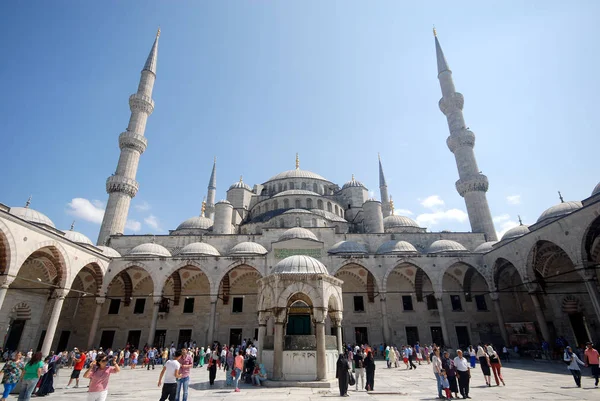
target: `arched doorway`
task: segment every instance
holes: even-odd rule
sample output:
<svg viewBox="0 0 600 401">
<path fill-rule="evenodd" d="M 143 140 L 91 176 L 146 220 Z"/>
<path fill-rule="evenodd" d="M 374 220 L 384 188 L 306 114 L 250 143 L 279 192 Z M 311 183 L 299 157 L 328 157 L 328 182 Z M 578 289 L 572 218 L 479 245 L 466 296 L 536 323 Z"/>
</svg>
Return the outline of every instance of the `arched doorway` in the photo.
<svg viewBox="0 0 600 401">
<path fill-rule="evenodd" d="M 312 335 L 312 324 L 311 320 L 312 310 L 312 302 L 303 294 L 295 294 L 288 302 L 287 320 L 286 331 L 286 335 Z"/>
</svg>

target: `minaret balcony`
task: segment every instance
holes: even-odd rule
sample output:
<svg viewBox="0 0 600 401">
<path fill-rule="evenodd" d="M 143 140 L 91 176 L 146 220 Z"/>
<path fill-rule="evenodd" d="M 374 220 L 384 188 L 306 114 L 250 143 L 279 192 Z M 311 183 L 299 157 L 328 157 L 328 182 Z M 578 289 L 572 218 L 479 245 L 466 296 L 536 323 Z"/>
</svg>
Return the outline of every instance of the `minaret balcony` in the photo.
<svg viewBox="0 0 600 401">
<path fill-rule="evenodd" d="M 129 99 L 130 110 L 133 112 L 143 112 L 149 115 L 153 112 L 154 108 L 154 102 L 151 97 L 142 94 L 136 93 L 131 95 Z"/>
<path fill-rule="evenodd" d="M 147 146 L 147 139 L 142 135 L 137 134 L 129 131 L 124 131 L 126 132 L 121 133 L 119 137 L 119 144 L 121 151 L 125 148 L 131 148 L 138 151 L 141 154 L 146 150 Z"/>
<path fill-rule="evenodd" d="M 106 189 L 107 193 L 120 192 L 124 193 L 133 198 L 136 194 L 139 189 L 139 183 L 135 180 L 127 178 L 122 176 L 116 175 L 112 175 L 107 179 L 106 184 Z"/>
<path fill-rule="evenodd" d="M 447 115 L 452 112 L 463 109 L 464 103 L 464 98 L 462 94 L 455 91 L 452 95 L 442 97 L 439 102 L 439 107 L 443 114 Z"/>
<path fill-rule="evenodd" d="M 456 188 L 461 197 L 464 197 L 465 194 L 469 192 L 479 191 L 482 192 L 487 192 L 489 186 L 488 177 L 482 174 L 477 174 L 477 175 L 464 179 L 459 179 L 456 183 Z"/>
<path fill-rule="evenodd" d="M 467 129 L 462 129 L 458 134 L 454 135 L 450 135 L 447 139 L 447 145 L 450 151 L 454 154 L 455 150 L 461 147 L 466 146 L 473 148 L 475 143 L 475 137 L 474 133 Z"/>
</svg>

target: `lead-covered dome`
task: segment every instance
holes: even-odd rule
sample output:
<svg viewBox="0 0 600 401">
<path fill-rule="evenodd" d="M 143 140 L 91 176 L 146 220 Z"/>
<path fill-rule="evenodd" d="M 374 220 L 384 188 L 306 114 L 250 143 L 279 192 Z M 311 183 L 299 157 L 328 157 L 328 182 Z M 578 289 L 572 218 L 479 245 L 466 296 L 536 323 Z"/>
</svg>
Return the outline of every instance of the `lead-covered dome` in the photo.
<svg viewBox="0 0 600 401">
<path fill-rule="evenodd" d="M 219 252 L 216 248 L 209 244 L 201 242 L 195 242 L 185 246 L 178 255 L 195 255 L 216 256 L 220 256 Z"/>
<path fill-rule="evenodd" d="M 179 225 L 176 230 L 182 230 L 197 229 L 206 230 L 210 229 L 213 225 L 213 221 L 211 219 L 204 216 L 195 216 L 186 220 Z"/>
<path fill-rule="evenodd" d="M 239 179 L 241 180 L 233 184 L 229 187 L 230 191 L 232 189 L 244 189 L 250 191 L 252 191 L 252 189 L 248 184 L 244 183 L 242 179 Z"/>
<path fill-rule="evenodd" d="M 253 242 L 241 242 L 233 247 L 228 254 L 232 256 L 243 255 L 264 255 L 269 252 L 261 245 L 257 243 Z"/>
<path fill-rule="evenodd" d="M 549 208 L 543 212 L 540 216 L 537 221 L 538 223 L 549 219 L 556 218 L 567 215 L 581 208 L 583 204 L 579 201 L 568 201 L 566 202 L 562 202 Z"/>
<path fill-rule="evenodd" d="M 164 247 L 158 244 L 154 243 L 144 243 L 133 248 L 128 254 L 128 256 L 149 256 L 170 257 L 171 253 Z"/>
<path fill-rule="evenodd" d="M 353 175 L 350 181 L 346 182 L 343 186 L 342 189 L 345 189 L 355 187 L 360 187 L 366 189 L 367 189 L 363 184 L 355 179 L 354 175 Z"/>
<path fill-rule="evenodd" d="M 492 250 L 494 244 L 498 243 L 498 241 L 489 241 L 481 244 L 475 248 L 474 253 L 486 253 Z"/>
<path fill-rule="evenodd" d="M 526 234 L 530 232 L 529 227 L 528 225 L 524 225 L 522 224 L 520 225 L 512 228 L 505 232 L 506 233 L 502 236 L 501 240 L 505 240 L 519 237 Z"/>
<path fill-rule="evenodd" d="M 333 254 L 367 254 L 368 252 L 367 248 L 364 244 L 354 241 L 341 241 L 336 243 L 332 248 L 328 250 L 328 253 Z"/>
<path fill-rule="evenodd" d="M 101 250 L 102 250 L 103 255 L 109 257 L 114 258 L 121 257 L 120 253 L 114 249 L 110 247 L 104 246 L 96 246 Z"/>
<path fill-rule="evenodd" d="M 55 228 L 54 224 L 47 216 L 42 213 L 28 207 L 10 207 L 9 213 L 15 216 L 32 223 L 41 224 L 49 226 Z"/>
<path fill-rule="evenodd" d="M 315 173 L 297 168 L 297 169 L 285 171 L 278 174 L 270 178 L 267 182 L 276 180 L 296 178 L 302 178 L 315 179 L 319 180 L 328 181 L 323 177 Z"/>
<path fill-rule="evenodd" d="M 404 216 L 395 215 L 391 215 L 383 218 L 384 224 L 384 228 L 410 227 L 411 228 L 420 228 L 418 224 L 412 219 L 408 217 Z"/>
<path fill-rule="evenodd" d="M 457 252 L 464 252 L 468 250 L 461 244 L 455 241 L 449 240 L 438 240 L 429 245 L 428 253 L 434 253 Z"/>
<path fill-rule="evenodd" d="M 82 244 L 93 245 L 92 241 L 86 236 L 84 234 L 71 230 L 69 230 L 64 232 L 64 237 L 70 240 L 70 241 Z"/>
<path fill-rule="evenodd" d="M 309 256 L 303 255 L 294 255 L 286 258 L 277 263 L 274 268 L 272 274 L 329 274 L 325 265 L 318 260 Z"/>
<path fill-rule="evenodd" d="M 301 227 L 295 227 L 285 231 L 279 238 L 279 242 L 280 241 L 295 239 L 302 239 L 315 241 L 319 241 L 315 234 L 309 230 Z"/>
<path fill-rule="evenodd" d="M 594 195 L 600 194 L 600 183 L 598 183 L 595 187 L 591 195 L 592 196 L 596 196 Z"/>
<path fill-rule="evenodd" d="M 396 240 L 392 240 L 384 243 L 377 249 L 376 254 L 392 254 L 413 253 L 418 253 L 417 249 L 413 245 L 406 241 Z"/>
</svg>

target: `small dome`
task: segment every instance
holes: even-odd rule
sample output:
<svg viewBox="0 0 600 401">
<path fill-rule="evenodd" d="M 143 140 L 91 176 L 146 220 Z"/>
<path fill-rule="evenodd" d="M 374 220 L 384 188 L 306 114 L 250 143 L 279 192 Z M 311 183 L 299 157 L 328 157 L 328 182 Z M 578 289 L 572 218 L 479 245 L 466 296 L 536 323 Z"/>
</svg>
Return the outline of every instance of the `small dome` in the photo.
<svg viewBox="0 0 600 401">
<path fill-rule="evenodd" d="M 120 253 L 114 249 L 106 246 L 97 246 L 97 248 L 101 249 L 103 253 L 104 256 L 107 256 L 113 258 L 121 257 Z"/>
<path fill-rule="evenodd" d="M 274 268 L 272 273 L 275 274 L 329 274 L 325 265 L 316 259 L 305 255 L 294 255 L 286 258 L 277 263 Z"/>
<path fill-rule="evenodd" d="M 248 184 L 244 183 L 242 179 L 240 177 L 240 181 L 237 182 L 233 184 L 229 187 L 230 191 L 232 189 L 244 189 L 250 191 L 252 191 L 252 189 Z"/>
<path fill-rule="evenodd" d="M 594 196 L 600 193 L 600 183 L 598 183 L 594 189 L 591 195 L 592 196 Z"/>
<path fill-rule="evenodd" d="M 455 241 L 449 240 L 438 240 L 429 245 L 428 253 L 433 253 L 456 252 L 464 252 L 468 250 L 465 247 L 459 243 Z"/>
<path fill-rule="evenodd" d="M 47 216 L 42 213 L 28 207 L 10 207 L 9 213 L 22 219 L 32 223 L 41 224 L 49 226 L 55 228 L 54 224 Z"/>
<path fill-rule="evenodd" d="M 153 256 L 170 257 L 171 253 L 164 247 L 158 244 L 154 243 L 145 243 L 135 247 L 129 252 L 127 256 Z"/>
<path fill-rule="evenodd" d="M 224 204 L 231 205 L 231 202 L 227 201 L 229 200 L 223 199 L 216 203 L 217 205 L 220 204 Z"/>
<path fill-rule="evenodd" d="M 186 220 L 179 225 L 176 230 L 191 229 L 199 229 L 206 230 L 210 229 L 213 225 L 213 221 L 209 218 L 202 216 L 195 216 Z"/>
<path fill-rule="evenodd" d="M 502 236 L 501 240 L 505 240 L 513 238 L 519 237 L 530 232 L 529 227 L 528 225 L 521 225 L 514 227 L 505 232 L 506 233 Z"/>
<path fill-rule="evenodd" d="M 216 248 L 209 244 L 201 242 L 195 242 L 185 246 L 178 255 L 201 255 L 216 256 L 220 256 L 220 254 Z"/>
<path fill-rule="evenodd" d="M 302 170 L 298 168 L 299 169 L 285 171 L 274 176 L 270 178 L 267 182 L 277 180 L 283 179 L 298 178 L 303 178 L 316 179 L 318 180 L 329 181 L 317 174 L 306 170 Z"/>
<path fill-rule="evenodd" d="M 279 238 L 280 241 L 288 240 L 293 239 L 304 239 L 309 240 L 318 241 L 318 239 L 313 232 L 307 229 L 299 227 L 295 227 L 285 231 Z"/>
<path fill-rule="evenodd" d="M 537 221 L 538 223 L 547 219 L 556 218 L 567 215 L 581 208 L 583 204 L 579 201 L 569 201 L 567 202 L 562 202 L 549 208 L 543 212 L 540 216 Z"/>
<path fill-rule="evenodd" d="M 368 250 L 364 244 L 354 241 L 342 241 L 337 243 L 330 249 L 329 249 L 328 253 L 335 254 L 367 254 Z"/>
<path fill-rule="evenodd" d="M 261 245 L 257 243 L 253 242 L 242 242 L 234 246 L 230 251 L 229 255 L 233 256 L 240 255 L 264 255 L 269 252 Z"/>
<path fill-rule="evenodd" d="M 411 244 L 409 242 L 397 240 L 392 240 L 384 243 L 377 249 L 376 254 L 388 254 L 409 253 L 418 253 L 417 249 Z"/>
<path fill-rule="evenodd" d="M 311 212 L 305 209 L 291 209 L 286 211 L 282 213 L 285 214 L 292 214 L 296 213 L 305 214 L 312 214 Z"/>
<path fill-rule="evenodd" d="M 69 230 L 64 232 L 64 237 L 70 240 L 71 241 L 78 243 L 83 244 L 93 245 L 92 241 L 86 236 L 84 234 L 71 230 Z"/>
<path fill-rule="evenodd" d="M 320 197 L 321 195 L 317 193 L 307 190 L 294 189 L 292 190 L 288 190 L 280 192 L 274 195 L 273 197 L 291 196 L 296 195 L 301 195 L 318 196 Z"/>
<path fill-rule="evenodd" d="M 415 221 L 408 217 L 396 215 L 391 215 L 384 218 L 384 228 L 389 229 L 387 228 L 406 227 L 420 228 L 418 224 Z"/>
<path fill-rule="evenodd" d="M 354 175 L 353 175 L 351 180 L 347 182 L 343 185 L 342 189 L 345 189 L 355 187 L 361 187 L 365 189 L 367 189 L 362 183 L 356 180 L 355 181 Z"/>
<path fill-rule="evenodd" d="M 498 243 L 498 241 L 490 241 L 483 243 L 476 247 L 474 251 L 474 253 L 486 253 L 492 250 L 494 244 Z"/>
</svg>

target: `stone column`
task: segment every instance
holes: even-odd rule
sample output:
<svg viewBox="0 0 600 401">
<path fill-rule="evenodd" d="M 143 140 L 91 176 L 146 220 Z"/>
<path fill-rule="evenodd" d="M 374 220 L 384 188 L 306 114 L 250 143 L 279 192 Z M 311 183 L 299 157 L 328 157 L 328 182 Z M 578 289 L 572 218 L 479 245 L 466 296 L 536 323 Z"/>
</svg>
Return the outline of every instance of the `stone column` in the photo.
<svg viewBox="0 0 600 401">
<path fill-rule="evenodd" d="M 3 281 L 3 282 L 0 287 L 0 310 L 1 310 L 5 298 L 10 285 L 12 283 L 13 279 L 6 276 Z M 2 333 L 6 333 L 6 328 L 2 327 L 0 327 L 0 332 Z"/>
<path fill-rule="evenodd" d="M 276 319 L 274 326 L 274 344 L 273 367 L 273 380 L 283 380 L 283 343 L 284 339 L 283 332 L 284 321 Z"/>
<path fill-rule="evenodd" d="M 316 336 L 317 358 L 316 357 L 317 367 L 317 380 L 325 380 L 327 371 L 326 360 L 325 328 L 325 320 L 327 313 L 326 309 L 318 310 L 320 309 L 315 309 L 313 313 L 314 317 Z"/>
<path fill-rule="evenodd" d="M 88 338 L 87 349 L 92 349 L 94 343 L 95 337 L 97 330 L 102 307 L 106 299 L 107 298 L 101 297 L 97 297 L 95 301 L 96 303 L 96 307 L 91 326 L 90 331 Z"/>
<path fill-rule="evenodd" d="M 259 318 L 258 339 L 257 337 L 258 345 L 258 359 L 261 364 L 263 361 L 263 350 L 265 342 L 266 335 L 267 329 L 267 324 L 268 316 L 263 312 L 259 312 Z"/>
<path fill-rule="evenodd" d="M 62 289 L 55 291 L 55 302 L 51 314 L 44 339 L 41 351 L 44 357 L 49 354 L 55 334 L 58 322 L 61 312 L 64 301 L 67 294 L 67 290 Z"/>
<path fill-rule="evenodd" d="M 600 321 L 600 297 L 596 282 L 596 279 L 592 276 L 587 276 L 589 277 L 584 276 L 585 284 L 587 290 L 589 294 L 590 298 L 592 304 L 598 320 Z"/>
<path fill-rule="evenodd" d="M 210 297 L 211 307 L 209 319 L 208 336 L 206 343 L 211 345 L 214 340 L 214 333 L 216 314 L 216 309 L 218 300 L 218 296 L 216 295 L 211 295 Z"/>
<path fill-rule="evenodd" d="M 500 330 L 500 332 L 504 342 L 504 345 L 508 347 L 510 345 L 506 329 L 503 315 L 499 301 L 499 293 L 495 292 L 490 293 L 490 297 L 494 303 L 494 307 L 496 314 Z"/>
<path fill-rule="evenodd" d="M 389 344 L 390 344 L 389 331 L 389 326 L 387 312 L 387 308 L 386 293 L 380 293 L 381 310 L 382 318 L 383 335 L 384 343 Z"/>
<path fill-rule="evenodd" d="M 153 298 L 153 306 L 152 315 L 149 333 L 147 342 L 148 346 L 153 346 L 154 344 L 155 334 L 156 330 L 159 311 L 160 304 L 161 300 L 160 298 Z"/>
<path fill-rule="evenodd" d="M 448 334 L 446 321 L 444 307 L 442 299 L 442 297 L 436 295 L 436 300 L 438 308 L 439 315 L 443 338 L 444 344 L 442 345 L 449 344 L 450 339 Z"/>
<path fill-rule="evenodd" d="M 540 327 L 541 333 L 543 338 L 542 339 L 549 342 L 550 340 L 550 336 L 549 331 L 545 317 L 538 299 L 538 294 L 535 292 L 530 292 L 530 294 L 534 307 L 537 321 Z"/>
</svg>

